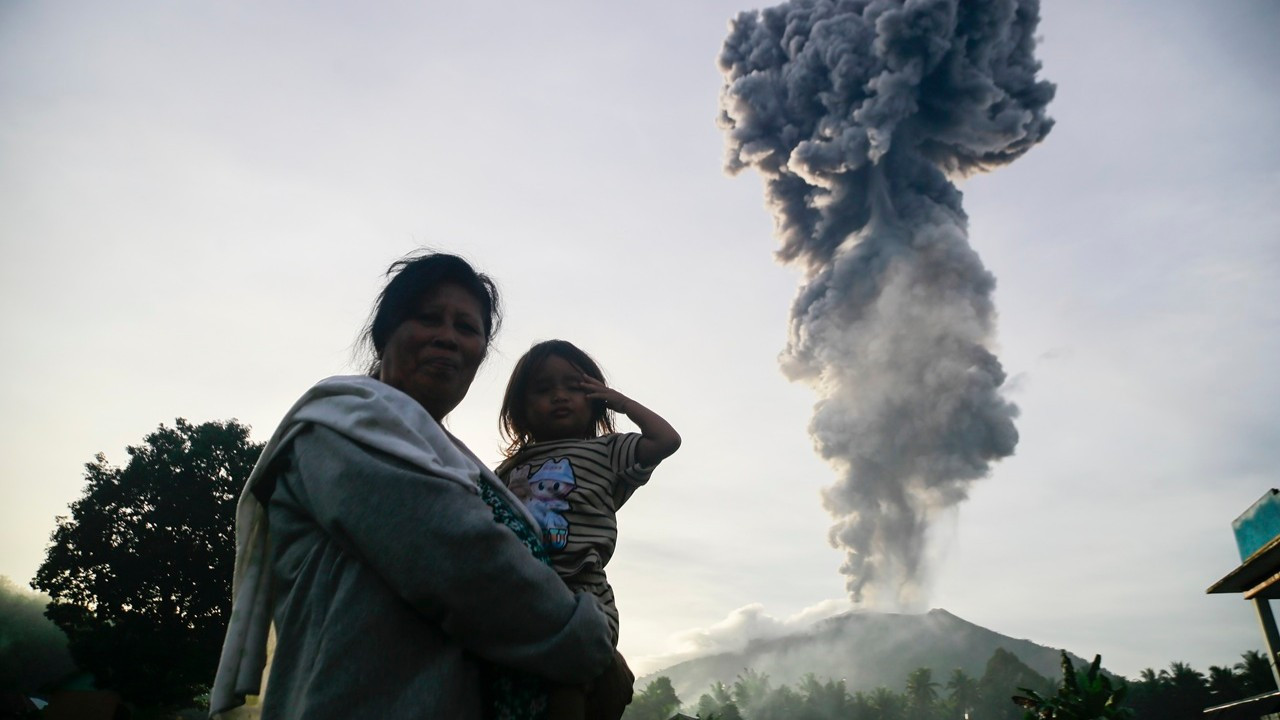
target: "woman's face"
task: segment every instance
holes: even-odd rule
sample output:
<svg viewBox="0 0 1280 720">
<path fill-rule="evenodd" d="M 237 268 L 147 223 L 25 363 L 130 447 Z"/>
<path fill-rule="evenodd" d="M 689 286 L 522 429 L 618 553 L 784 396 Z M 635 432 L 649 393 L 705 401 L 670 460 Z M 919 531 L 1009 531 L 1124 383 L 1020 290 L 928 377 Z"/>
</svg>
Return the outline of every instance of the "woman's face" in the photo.
<svg viewBox="0 0 1280 720">
<path fill-rule="evenodd" d="M 465 397 L 484 356 L 487 344 L 481 305 L 473 295 L 458 285 L 447 283 L 421 297 L 415 311 L 393 331 L 383 350 L 379 379 L 413 397 L 439 422 Z"/>
</svg>

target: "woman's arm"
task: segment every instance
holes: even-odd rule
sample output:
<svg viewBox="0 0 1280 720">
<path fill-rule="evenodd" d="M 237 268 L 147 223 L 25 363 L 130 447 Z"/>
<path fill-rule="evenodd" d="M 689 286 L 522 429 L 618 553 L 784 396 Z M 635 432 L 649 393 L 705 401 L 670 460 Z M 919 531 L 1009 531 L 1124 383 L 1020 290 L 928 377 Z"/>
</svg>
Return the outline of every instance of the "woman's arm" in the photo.
<svg viewBox="0 0 1280 720">
<path fill-rule="evenodd" d="M 681 446 L 681 438 L 675 429 L 663 418 L 645 406 L 589 376 L 584 374 L 581 382 L 588 398 L 603 400 L 608 408 L 629 418 L 641 430 L 641 438 L 637 444 L 635 453 L 637 462 L 646 467 L 654 466 L 674 453 Z"/>
<path fill-rule="evenodd" d="M 312 426 L 295 440 L 293 457 L 301 483 L 298 495 L 319 526 L 337 543 L 376 572 L 399 595 L 464 648 L 494 662 L 532 672 L 558 682 L 579 683 L 593 679 L 609 664 L 613 651 L 607 619 L 591 595 L 572 595 L 552 569 L 535 559 L 511 531 L 495 522 L 490 507 L 475 493 L 453 481 L 436 478 L 415 467 L 359 445 L 331 430 Z"/>
</svg>

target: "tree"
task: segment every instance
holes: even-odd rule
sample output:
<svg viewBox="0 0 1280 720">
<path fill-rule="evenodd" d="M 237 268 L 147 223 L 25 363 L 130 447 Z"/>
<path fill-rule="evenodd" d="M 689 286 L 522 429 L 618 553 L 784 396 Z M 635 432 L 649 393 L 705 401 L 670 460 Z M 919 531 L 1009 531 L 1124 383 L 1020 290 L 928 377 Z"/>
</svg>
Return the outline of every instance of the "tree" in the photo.
<svg viewBox="0 0 1280 720">
<path fill-rule="evenodd" d="M 1276 690 L 1275 678 L 1268 657 L 1261 652 L 1252 650 L 1242 654 L 1242 660 L 1233 666 L 1241 683 L 1241 689 L 1247 697 Z"/>
<path fill-rule="evenodd" d="M 850 720 L 853 713 L 852 702 L 844 680 L 837 681 L 828 679 L 825 683 L 821 681 L 812 673 L 808 673 L 801 679 L 800 692 L 804 699 L 802 711 L 796 716 L 796 720 Z"/>
<path fill-rule="evenodd" d="M 1202 710 L 1210 704 L 1211 700 L 1205 675 L 1194 669 L 1187 663 L 1175 661 L 1170 664 L 1169 670 L 1162 670 L 1160 674 L 1166 685 L 1172 707 L 1179 709 L 1178 713 L 1169 715 L 1170 720 L 1183 717 L 1188 718 L 1200 717 Z"/>
<path fill-rule="evenodd" d="M 750 712 L 751 720 L 796 720 L 802 714 L 804 698 L 788 685 L 783 685 L 768 692 Z"/>
<path fill-rule="evenodd" d="M 710 693 L 704 693 L 700 697 L 695 709 L 696 717 L 706 720 L 717 716 L 722 706 Z"/>
<path fill-rule="evenodd" d="M 949 693 L 948 700 L 957 717 L 962 717 L 976 708 L 979 701 L 979 685 L 977 680 L 965 673 L 963 669 L 956 668 L 946 684 Z"/>
<path fill-rule="evenodd" d="M 907 720 L 907 702 L 903 696 L 882 686 L 877 688 L 868 695 L 868 705 L 878 720 Z"/>
<path fill-rule="evenodd" d="M 1239 699 L 1243 696 L 1240 689 L 1240 679 L 1232 667 L 1210 666 L 1208 676 L 1208 688 L 1215 704 L 1220 704 Z"/>
<path fill-rule="evenodd" d="M 909 710 L 913 717 L 923 720 L 933 714 L 938 697 L 937 689 L 940 685 L 932 679 L 932 670 L 927 667 L 920 667 L 910 673 L 907 679 L 905 691 Z"/>
<path fill-rule="evenodd" d="M 750 667 L 736 677 L 731 690 L 733 700 L 737 707 L 750 713 L 754 707 L 760 703 L 771 690 L 771 685 L 768 675 L 759 673 Z"/>
<path fill-rule="evenodd" d="M 700 720 L 744 720 L 736 705 L 731 701 L 722 706 L 715 712 L 708 715 L 699 715 Z"/>
<path fill-rule="evenodd" d="M 1122 704 L 1128 687 L 1122 682 L 1113 686 L 1111 679 L 1100 671 L 1101 656 L 1097 654 L 1087 671 L 1076 671 L 1067 653 L 1063 651 L 1061 655 L 1063 679 L 1055 695 L 1046 698 L 1034 690 L 1019 688 L 1027 695 L 1013 697 L 1014 702 L 1026 710 L 1025 715 L 1026 720 L 1126 720 L 1133 717 L 1133 711 Z"/>
<path fill-rule="evenodd" d="M 668 720 L 679 708 L 681 703 L 669 678 L 665 676 L 660 676 L 650 683 L 642 692 L 635 696 L 623 715 L 624 720 Z"/>
<path fill-rule="evenodd" d="M 708 720 L 713 717 L 723 717 L 726 713 L 721 709 L 728 705 L 733 704 L 729 689 L 723 682 L 717 681 L 712 684 L 709 692 L 704 694 L 700 697 L 696 707 L 697 716 L 704 720 Z M 733 712 L 737 712 L 736 705 Z"/>
<path fill-rule="evenodd" d="M 865 691 L 857 691 L 850 697 L 848 718 L 851 720 L 881 720 L 881 716 L 873 704 L 870 696 Z"/>
<path fill-rule="evenodd" d="M 1139 679 L 1129 685 L 1130 690 L 1127 696 L 1127 702 L 1135 711 L 1135 715 L 1142 720 L 1150 718 L 1163 718 L 1168 714 L 1166 710 L 1168 690 L 1166 684 L 1157 671 L 1151 668 L 1145 668 L 1140 672 Z"/>
<path fill-rule="evenodd" d="M 214 674 L 230 609 L 234 548 L 234 518 L 237 498 L 262 448 L 248 439 L 249 428 L 233 420 L 192 425 L 179 417 L 172 428 L 161 425 L 139 445 L 126 448 L 130 459 L 124 468 L 110 465 L 101 452 L 86 466 L 84 495 L 70 506 L 71 515 L 59 517 L 45 559 L 31 585 L 53 598 L 45 614 L 66 633 L 77 665 L 93 673 L 100 686 L 118 690 L 125 698 L 144 706 L 186 705 L 207 688 Z"/>
</svg>

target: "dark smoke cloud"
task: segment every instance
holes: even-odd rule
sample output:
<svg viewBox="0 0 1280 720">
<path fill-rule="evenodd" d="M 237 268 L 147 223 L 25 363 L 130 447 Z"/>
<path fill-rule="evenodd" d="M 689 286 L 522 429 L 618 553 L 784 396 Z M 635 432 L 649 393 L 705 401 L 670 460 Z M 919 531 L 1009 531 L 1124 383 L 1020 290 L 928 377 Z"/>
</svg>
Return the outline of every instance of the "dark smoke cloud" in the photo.
<svg viewBox="0 0 1280 720">
<path fill-rule="evenodd" d="M 733 22 L 718 62 L 725 76 L 720 122 L 728 141 L 727 169 L 734 174 L 751 167 L 762 173 L 781 244 L 779 259 L 802 266 L 805 279 L 792 308 L 789 341 L 780 361 L 787 376 L 815 385 L 820 396 L 810 428 L 819 453 L 837 467 L 841 477 L 824 492 L 824 504 L 835 518 L 830 540 L 847 553 L 842 570 L 854 602 L 914 604 L 925 574 L 923 551 L 927 528 L 938 513 L 966 499 L 971 482 L 988 474 L 991 462 L 1013 453 L 1018 437 L 1013 421 L 1018 410 L 999 394 L 1006 375 L 992 351 L 994 279 L 967 241 L 967 220 L 953 179 L 1009 163 L 1041 140 L 1053 125 L 1044 111 L 1056 88 L 1035 78 L 1040 65 L 1033 55 L 1039 0 L 797 0 L 763 11 L 741 13 Z"/>
</svg>

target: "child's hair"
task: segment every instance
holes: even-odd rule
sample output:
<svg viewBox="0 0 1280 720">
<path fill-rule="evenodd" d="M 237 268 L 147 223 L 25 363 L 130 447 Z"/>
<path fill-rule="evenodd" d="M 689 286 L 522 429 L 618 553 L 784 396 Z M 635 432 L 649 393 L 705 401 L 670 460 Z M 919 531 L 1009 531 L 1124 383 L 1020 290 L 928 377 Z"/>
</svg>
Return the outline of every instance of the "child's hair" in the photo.
<svg viewBox="0 0 1280 720">
<path fill-rule="evenodd" d="M 504 395 L 500 413 L 500 430 L 503 440 L 509 443 L 504 452 L 507 457 L 511 457 L 534 441 L 528 426 L 527 415 L 527 394 L 530 381 L 546 360 L 553 356 L 558 356 L 586 375 L 604 383 L 604 374 L 598 365 L 590 356 L 570 342 L 556 339 L 536 343 L 516 363 Z M 615 432 L 613 416 L 602 400 L 593 400 L 590 438 Z"/>
</svg>

